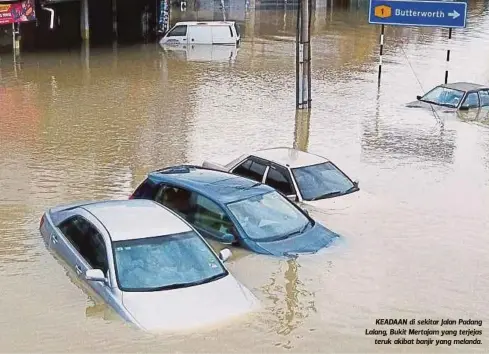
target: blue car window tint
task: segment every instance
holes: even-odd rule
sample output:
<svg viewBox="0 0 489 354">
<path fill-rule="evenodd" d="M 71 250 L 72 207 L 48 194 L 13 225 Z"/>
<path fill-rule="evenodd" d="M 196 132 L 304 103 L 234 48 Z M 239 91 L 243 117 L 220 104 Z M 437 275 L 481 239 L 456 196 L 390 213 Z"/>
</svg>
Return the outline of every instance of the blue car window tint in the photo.
<svg viewBox="0 0 489 354">
<path fill-rule="evenodd" d="M 191 193 L 185 190 L 173 187 L 166 186 L 162 186 L 155 196 L 155 201 L 163 205 L 176 212 L 186 219 L 192 214 L 192 204 L 190 199 Z"/>
<path fill-rule="evenodd" d="M 233 229 L 233 225 L 231 221 L 219 205 L 205 197 L 200 195 L 196 195 L 194 213 L 192 217 L 193 222 L 196 227 L 200 227 L 218 236 L 228 233 L 232 233 Z"/>
</svg>

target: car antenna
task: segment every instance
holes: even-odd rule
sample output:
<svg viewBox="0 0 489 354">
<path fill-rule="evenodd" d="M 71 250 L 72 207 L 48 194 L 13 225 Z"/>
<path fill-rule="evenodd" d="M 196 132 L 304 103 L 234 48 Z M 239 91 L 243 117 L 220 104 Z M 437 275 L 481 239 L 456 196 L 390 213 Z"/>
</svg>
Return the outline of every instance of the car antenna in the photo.
<svg viewBox="0 0 489 354">
<path fill-rule="evenodd" d="M 425 93 L 425 91 L 409 59 L 402 46 L 401 45 L 401 49 L 410 67 L 412 72 L 416 79 L 423 93 Z M 434 117 L 441 126 L 443 126 L 443 123 L 441 119 L 436 111 L 430 103 L 430 107 Z"/>
</svg>

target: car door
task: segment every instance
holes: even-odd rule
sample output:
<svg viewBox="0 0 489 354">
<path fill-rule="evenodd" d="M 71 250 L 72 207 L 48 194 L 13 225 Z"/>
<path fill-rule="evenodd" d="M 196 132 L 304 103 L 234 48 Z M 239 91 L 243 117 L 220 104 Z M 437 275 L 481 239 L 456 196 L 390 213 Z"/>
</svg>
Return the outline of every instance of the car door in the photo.
<svg viewBox="0 0 489 354">
<path fill-rule="evenodd" d="M 84 280 L 84 273 L 89 269 L 101 269 L 105 275 L 107 279 L 111 279 L 108 273 L 109 269 L 105 242 L 99 230 L 89 221 L 84 217 L 80 215 L 76 215 L 60 225 L 60 230 L 66 237 L 65 253 L 69 255 L 72 264 L 78 277 Z M 109 286 L 101 282 L 89 281 L 88 284 L 94 291 L 106 301 L 110 298 L 109 293 Z"/>
<path fill-rule="evenodd" d="M 188 26 L 188 31 L 187 35 L 188 39 L 188 44 L 205 44 L 210 45 L 213 43 L 212 34 L 212 30 L 211 26 L 205 25 L 199 25 L 197 26 Z"/>
<path fill-rule="evenodd" d="M 250 156 L 231 170 L 230 172 L 234 174 L 254 180 L 258 182 L 264 182 L 264 178 L 266 173 L 268 169 L 268 165 L 269 165 L 268 161 L 252 156 Z"/>
<path fill-rule="evenodd" d="M 469 109 L 476 108 L 477 108 L 480 106 L 478 93 L 476 92 L 469 92 L 466 96 L 464 100 L 461 105 L 461 107 Z"/>
<path fill-rule="evenodd" d="M 480 109 L 480 111 L 477 117 L 478 122 L 479 121 L 484 121 L 488 119 L 489 117 L 489 89 L 484 89 L 479 91 Z"/>
<path fill-rule="evenodd" d="M 224 242 L 224 235 L 231 234 L 237 239 L 238 233 L 233 223 L 230 219 L 225 211 L 215 202 L 206 197 L 194 192 L 189 191 L 176 187 L 165 184 L 161 184 L 154 200 L 179 214 L 183 218 L 193 226 L 205 237 L 211 238 L 220 242 Z"/>
<path fill-rule="evenodd" d="M 187 44 L 188 25 L 178 25 L 173 28 L 164 38 L 164 43 L 171 44 Z"/>
<path fill-rule="evenodd" d="M 297 193 L 290 177 L 290 173 L 286 168 L 276 164 L 271 163 L 265 178 L 265 184 L 266 184 L 274 188 L 286 196 L 290 197 L 293 195 L 297 196 Z"/>
<path fill-rule="evenodd" d="M 193 208 L 191 218 L 192 224 L 204 237 L 208 237 L 216 240 L 220 242 L 225 242 L 224 235 L 229 234 L 233 235 L 235 239 L 235 242 L 238 241 L 238 233 L 236 228 L 224 209 L 216 203 L 205 196 L 195 193 L 194 192 L 192 198 Z"/>
<path fill-rule="evenodd" d="M 80 244 L 83 237 L 78 226 L 78 220 L 82 217 L 78 215 L 71 215 L 57 226 L 61 233 L 54 234 L 51 240 L 51 243 L 57 254 L 68 263 L 71 268 L 76 272 L 76 266 L 80 260 L 78 259 L 80 250 L 78 245 Z"/>
</svg>

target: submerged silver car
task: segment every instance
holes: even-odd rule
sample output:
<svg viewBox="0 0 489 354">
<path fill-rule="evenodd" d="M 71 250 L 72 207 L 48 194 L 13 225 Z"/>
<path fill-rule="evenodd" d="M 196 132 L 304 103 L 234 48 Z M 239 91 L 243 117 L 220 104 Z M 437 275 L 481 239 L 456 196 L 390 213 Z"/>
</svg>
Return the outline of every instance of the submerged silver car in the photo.
<svg viewBox="0 0 489 354">
<path fill-rule="evenodd" d="M 66 262 L 90 288 L 126 320 L 145 330 L 177 330 L 206 325 L 247 313 L 258 307 L 258 302 L 255 296 L 232 276 L 222 263 L 232 255 L 228 249 L 223 250 L 217 255 L 195 229 L 172 211 L 150 200 L 123 200 L 71 204 L 49 209 L 41 218 L 40 231 L 46 245 Z"/>
</svg>

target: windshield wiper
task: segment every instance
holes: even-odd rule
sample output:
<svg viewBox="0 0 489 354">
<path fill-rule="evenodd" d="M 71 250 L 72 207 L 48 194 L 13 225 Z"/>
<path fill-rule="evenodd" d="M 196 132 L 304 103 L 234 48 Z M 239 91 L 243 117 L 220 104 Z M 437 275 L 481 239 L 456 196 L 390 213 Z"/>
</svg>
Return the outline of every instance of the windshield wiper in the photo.
<svg viewBox="0 0 489 354">
<path fill-rule="evenodd" d="M 420 101 L 425 102 L 431 104 L 437 105 L 439 106 L 443 106 L 451 108 L 455 108 L 457 106 L 450 104 L 446 103 L 436 102 L 433 101 L 420 99 Z"/>
<path fill-rule="evenodd" d="M 316 201 L 314 200 L 329 198 L 337 196 L 342 194 L 344 193 L 340 191 L 336 191 L 334 192 L 329 192 L 311 199 L 310 201 Z"/>
<path fill-rule="evenodd" d="M 193 282 L 187 283 L 176 283 L 150 289 L 146 291 L 157 291 L 170 290 L 189 287 L 199 285 L 210 282 L 214 280 L 220 279 L 228 274 L 227 272 L 224 272 L 217 274 L 207 278 Z"/>
<path fill-rule="evenodd" d="M 284 236 L 286 237 L 283 238 L 287 238 L 294 235 L 298 234 L 302 234 L 310 224 L 310 222 L 309 220 L 306 224 L 299 229 L 290 233 Z"/>
<path fill-rule="evenodd" d="M 286 239 L 294 235 L 303 233 L 306 229 L 311 223 L 309 220 L 306 224 L 299 229 L 287 234 L 280 236 L 266 237 L 268 238 L 252 239 L 252 240 L 256 242 L 273 242 Z"/>
<path fill-rule="evenodd" d="M 347 190 L 342 193 L 342 194 L 346 194 L 359 190 L 359 187 L 356 185 L 354 185 Z"/>
</svg>

